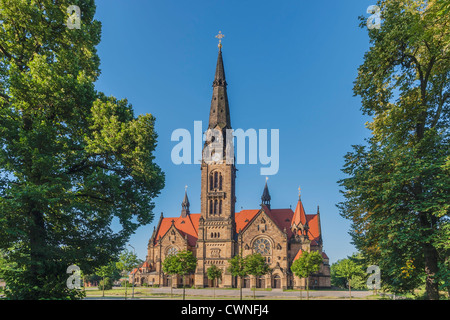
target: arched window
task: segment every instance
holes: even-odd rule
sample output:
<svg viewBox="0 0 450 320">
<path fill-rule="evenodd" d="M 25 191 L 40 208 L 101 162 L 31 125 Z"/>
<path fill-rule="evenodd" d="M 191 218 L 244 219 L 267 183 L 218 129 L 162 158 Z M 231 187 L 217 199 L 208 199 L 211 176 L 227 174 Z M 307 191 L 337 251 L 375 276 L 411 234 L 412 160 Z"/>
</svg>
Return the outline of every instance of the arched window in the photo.
<svg viewBox="0 0 450 320">
<path fill-rule="evenodd" d="M 215 189 L 220 190 L 220 192 L 223 188 L 223 178 L 221 173 L 217 171 L 215 171 L 211 173 L 209 177 L 209 190 L 211 191 Z"/>
<path fill-rule="evenodd" d="M 219 203 L 219 215 L 223 214 L 222 213 L 222 200 L 220 200 Z"/>
<path fill-rule="evenodd" d="M 214 188 L 217 189 L 218 187 L 218 172 L 216 172 L 218 171 L 214 172 Z"/>
<path fill-rule="evenodd" d="M 217 214 L 218 212 L 218 200 L 216 200 L 218 199 L 214 200 L 214 214 Z"/>
<path fill-rule="evenodd" d="M 209 209 L 209 213 L 212 214 L 213 214 L 213 200 L 210 200 L 209 203 L 210 204 Z"/>
</svg>

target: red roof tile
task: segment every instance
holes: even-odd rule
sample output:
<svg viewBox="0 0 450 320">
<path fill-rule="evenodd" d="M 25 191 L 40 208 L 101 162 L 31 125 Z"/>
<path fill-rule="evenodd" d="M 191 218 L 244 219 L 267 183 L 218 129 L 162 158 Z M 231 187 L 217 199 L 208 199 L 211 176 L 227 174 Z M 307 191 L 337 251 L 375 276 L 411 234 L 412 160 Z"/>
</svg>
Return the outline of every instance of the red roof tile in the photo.
<svg viewBox="0 0 450 320">
<path fill-rule="evenodd" d="M 174 222 L 174 226 L 180 233 L 183 237 L 187 236 L 188 241 L 189 245 L 194 246 L 198 238 L 198 226 L 199 222 L 200 214 L 190 214 L 185 217 L 171 218 L 172 217 L 163 218 L 157 231 L 155 239 L 156 242 L 165 235 L 170 228 L 172 224 L 172 219 Z"/>
<path fill-rule="evenodd" d="M 300 225 L 305 225 L 306 221 L 306 216 L 304 208 L 301 200 L 299 199 L 297 206 L 295 210 L 292 223 L 296 225 L 302 224 Z"/>
</svg>

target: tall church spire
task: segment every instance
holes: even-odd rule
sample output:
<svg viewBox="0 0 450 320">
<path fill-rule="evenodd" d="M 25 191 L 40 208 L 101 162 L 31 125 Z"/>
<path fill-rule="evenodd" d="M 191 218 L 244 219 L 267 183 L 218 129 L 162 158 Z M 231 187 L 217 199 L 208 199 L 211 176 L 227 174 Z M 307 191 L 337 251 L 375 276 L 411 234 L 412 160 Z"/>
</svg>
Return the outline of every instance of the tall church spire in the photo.
<svg viewBox="0 0 450 320">
<path fill-rule="evenodd" d="M 211 103 L 209 122 L 208 129 L 218 129 L 222 130 L 231 128 L 230 114 L 227 93 L 227 85 L 222 55 L 221 45 L 219 45 L 218 59 L 217 60 L 215 75 L 213 83 L 213 93 Z"/>
</svg>

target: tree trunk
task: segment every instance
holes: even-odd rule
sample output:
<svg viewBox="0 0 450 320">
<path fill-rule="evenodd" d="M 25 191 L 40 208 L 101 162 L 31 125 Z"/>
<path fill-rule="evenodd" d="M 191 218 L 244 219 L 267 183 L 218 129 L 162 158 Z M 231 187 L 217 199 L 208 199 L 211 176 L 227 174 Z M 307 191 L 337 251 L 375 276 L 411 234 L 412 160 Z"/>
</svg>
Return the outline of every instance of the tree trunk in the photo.
<svg viewBox="0 0 450 320">
<path fill-rule="evenodd" d="M 127 280 L 123 283 L 125 283 L 125 301 L 127 298 L 127 294 L 128 280 Z"/>
<path fill-rule="evenodd" d="M 104 297 L 105 283 L 104 279 L 106 278 L 104 277 L 102 277 L 102 297 Z"/>
<path fill-rule="evenodd" d="M 351 292 L 351 279 L 349 279 L 348 282 L 349 287 L 349 291 L 350 301 L 352 299 Z"/>
<path fill-rule="evenodd" d="M 46 262 L 45 255 L 46 251 L 45 246 L 45 229 L 43 213 L 33 208 L 30 211 L 31 219 L 31 223 L 29 231 L 30 249 L 30 287 L 35 287 L 42 288 L 44 283 L 41 282 L 46 280 L 42 279 L 45 274 L 45 268 L 43 264 Z M 38 299 L 39 297 L 30 296 L 30 299 Z"/>
<path fill-rule="evenodd" d="M 428 300 L 439 300 L 439 293 L 438 282 L 434 278 L 438 270 L 438 263 L 437 252 L 435 248 L 428 242 L 424 244 L 425 274 L 426 272 L 426 294 Z"/>
<path fill-rule="evenodd" d="M 242 277 L 240 277 L 240 300 L 242 300 Z"/>
<path fill-rule="evenodd" d="M 309 277 L 307 277 L 306 280 L 306 284 L 307 296 L 307 300 L 309 300 Z"/>
<path fill-rule="evenodd" d="M 183 274 L 182 279 L 183 293 L 183 300 L 185 300 L 185 277 Z"/>
</svg>

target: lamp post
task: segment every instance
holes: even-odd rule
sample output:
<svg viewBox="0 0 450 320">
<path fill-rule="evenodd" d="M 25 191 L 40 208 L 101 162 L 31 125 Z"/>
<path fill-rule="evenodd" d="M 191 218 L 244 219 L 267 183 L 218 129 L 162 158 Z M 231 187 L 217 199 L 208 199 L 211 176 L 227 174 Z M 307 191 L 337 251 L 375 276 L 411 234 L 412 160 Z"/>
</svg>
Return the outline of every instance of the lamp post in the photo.
<svg viewBox="0 0 450 320">
<path fill-rule="evenodd" d="M 138 271 L 136 270 L 137 271 L 133 273 L 132 280 L 132 298 L 134 298 L 134 287 L 135 277 L 135 273 Z M 135 252 L 135 248 L 129 244 L 127 245 L 130 246 L 132 248 L 133 248 L 134 255 L 136 256 Z"/>
</svg>

